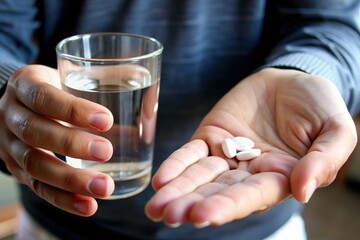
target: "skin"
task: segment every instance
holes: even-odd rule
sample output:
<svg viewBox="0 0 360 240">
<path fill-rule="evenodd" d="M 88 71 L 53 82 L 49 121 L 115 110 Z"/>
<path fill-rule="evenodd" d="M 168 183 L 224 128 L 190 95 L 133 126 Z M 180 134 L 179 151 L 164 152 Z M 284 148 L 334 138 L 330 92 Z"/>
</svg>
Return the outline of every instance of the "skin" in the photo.
<svg viewBox="0 0 360 240">
<path fill-rule="evenodd" d="M 292 196 L 300 202 L 307 202 L 316 188 L 328 185 L 335 179 L 337 173 L 354 149 L 357 140 L 355 126 L 337 89 L 330 81 L 298 71 L 268 68 L 253 74 L 242 81 L 220 100 L 203 120 L 190 141 L 166 159 L 153 178 L 152 184 L 157 193 L 148 201 L 145 211 L 148 217 L 154 220 L 162 220 L 171 226 L 176 226 L 185 222 L 191 222 L 198 227 L 204 227 L 208 225 L 221 225 L 231 221 L 245 217 L 254 212 L 262 212 Z M 9 170 L 19 182 L 27 185 L 38 195 L 57 207 L 81 216 L 92 216 L 98 208 L 95 198 L 108 197 L 115 187 L 111 178 L 105 174 L 87 170 L 75 169 L 55 158 L 51 151 L 73 157 L 91 159 L 95 161 L 106 161 L 112 156 L 111 143 L 105 138 L 65 126 L 64 122 L 87 129 L 103 132 L 111 128 L 113 121 L 110 111 L 101 106 L 73 96 L 59 90 L 59 78 L 56 70 L 41 65 L 30 65 L 16 71 L 9 81 L 7 89 L 0 101 L 0 135 L 0 158 L 4 160 Z M 226 159 L 221 150 L 221 143 L 224 138 L 241 135 L 251 138 L 262 151 L 262 155 L 248 162 L 239 162 L 233 159 Z"/>
<path fill-rule="evenodd" d="M 147 216 L 156 221 L 161 219 L 170 226 L 176 227 L 185 222 L 191 222 L 198 227 L 204 227 L 210 225 L 221 225 L 234 220 L 243 218 L 254 212 L 262 212 L 292 196 L 302 203 L 308 202 L 316 188 L 329 185 L 335 178 L 337 173 L 354 149 L 357 140 L 355 126 L 337 89 L 330 81 L 295 70 L 269 69 L 254 74 L 243 80 L 218 102 L 204 119 L 190 141 L 165 160 L 153 178 L 152 183 L 156 193 L 147 204 L 146 211 Z M 222 154 L 221 145 L 223 139 L 235 136 L 246 136 L 255 141 L 255 147 L 262 149 L 262 155 L 250 161 L 240 162 L 228 159 Z"/>
<path fill-rule="evenodd" d="M 97 203 L 94 198 L 110 196 L 114 188 L 114 183 L 108 175 L 94 171 L 75 169 L 55 157 L 51 152 L 97 161 L 106 161 L 112 156 L 112 145 L 107 139 L 82 131 L 67 127 L 62 122 L 97 131 L 106 131 L 113 125 L 113 118 L 109 110 L 97 104 L 73 96 L 63 91 L 59 90 L 60 86 L 59 76 L 56 70 L 41 65 L 31 65 L 17 70 L 9 80 L 7 89 L 0 101 L 0 133 L 2 137 L 0 141 L 0 158 L 5 161 L 7 168 L 20 183 L 28 185 L 35 193 L 55 206 L 75 214 L 83 216 L 91 216 L 97 211 Z"/>
</svg>

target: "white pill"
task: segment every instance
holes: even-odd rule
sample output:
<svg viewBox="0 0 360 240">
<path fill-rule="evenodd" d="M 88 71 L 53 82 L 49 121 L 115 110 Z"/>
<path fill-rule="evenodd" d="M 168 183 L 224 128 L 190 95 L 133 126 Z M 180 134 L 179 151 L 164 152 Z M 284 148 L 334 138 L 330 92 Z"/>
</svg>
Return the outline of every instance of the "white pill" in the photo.
<svg viewBox="0 0 360 240">
<path fill-rule="evenodd" d="M 223 153 L 224 153 L 226 157 L 231 158 L 235 157 L 237 152 L 235 144 L 230 138 L 226 138 L 222 143 L 222 147 Z"/>
<path fill-rule="evenodd" d="M 235 137 L 231 139 L 235 144 L 237 150 L 240 151 L 248 150 L 253 148 L 255 144 L 252 140 L 246 137 L 244 137 L 238 136 L 240 137 Z"/>
<path fill-rule="evenodd" d="M 252 149 L 246 150 L 239 152 L 236 154 L 236 158 L 240 161 L 242 160 L 243 161 L 250 160 L 256 157 L 261 155 L 261 150 L 256 148 L 254 148 Z"/>
</svg>

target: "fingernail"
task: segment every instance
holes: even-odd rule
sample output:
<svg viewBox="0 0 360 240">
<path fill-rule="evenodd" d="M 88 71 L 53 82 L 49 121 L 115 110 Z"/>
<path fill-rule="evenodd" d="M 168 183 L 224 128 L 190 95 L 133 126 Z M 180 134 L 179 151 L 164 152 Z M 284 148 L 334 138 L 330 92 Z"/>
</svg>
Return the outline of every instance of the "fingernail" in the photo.
<svg viewBox="0 0 360 240">
<path fill-rule="evenodd" d="M 310 199 L 316 189 L 317 185 L 317 184 L 316 180 L 312 180 L 308 185 L 305 192 L 305 203 L 307 203 Z"/>
<path fill-rule="evenodd" d="M 194 223 L 194 227 L 200 229 L 200 228 L 204 228 L 210 225 L 210 221 L 204 221 L 206 222 L 198 223 Z"/>
<path fill-rule="evenodd" d="M 83 202 L 75 202 L 74 205 L 75 209 L 76 209 L 81 212 L 87 214 L 89 210 L 89 205 L 87 203 Z"/>
<path fill-rule="evenodd" d="M 92 193 L 97 195 L 104 196 L 107 194 L 107 185 L 108 185 L 106 180 L 101 178 L 95 178 L 91 180 L 89 184 L 88 190 Z"/>
<path fill-rule="evenodd" d="M 96 114 L 92 114 L 89 119 L 90 125 L 98 129 L 104 129 L 108 126 L 109 122 L 109 118 L 107 114 L 102 113 L 98 113 Z"/>
<path fill-rule="evenodd" d="M 167 226 L 172 228 L 176 228 L 182 225 L 181 224 L 180 222 L 175 222 L 177 223 L 166 223 Z"/>
<path fill-rule="evenodd" d="M 100 141 L 91 141 L 89 145 L 89 151 L 92 157 L 96 158 L 97 159 L 105 160 L 108 158 L 109 146 L 107 143 Z"/>
<path fill-rule="evenodd" d="M 154 222 L 160 222 L 164 219 L 162 218 L 152 218 L 150 219 Z"/>
</svg>

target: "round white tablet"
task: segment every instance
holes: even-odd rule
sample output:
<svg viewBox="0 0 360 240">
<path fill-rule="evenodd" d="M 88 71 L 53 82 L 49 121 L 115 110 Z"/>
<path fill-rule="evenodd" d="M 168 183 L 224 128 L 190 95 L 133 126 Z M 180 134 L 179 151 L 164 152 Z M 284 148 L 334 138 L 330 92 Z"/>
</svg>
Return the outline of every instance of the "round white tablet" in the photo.
<svg viewBox="0 0 360 240">
<path fill-rule="evenodd" d="M 252 149 L 246 150 L 239 152 L 236 154 L 236 158 L 240 161 L 242 160 L 243 161 L 250 160 L 256 157 L 261 155 L 261 150 L 256 148 L 254 148 Z"/>
<path fill-rule="evenodd" d="M 223 153 L 224 153 L 226 157 L 231 158 L 235 157 L 237 152 L 236 147 L 234 143 L 230 138 L 226 138 L 222 143 L 222 147 Z"/>
</svg>

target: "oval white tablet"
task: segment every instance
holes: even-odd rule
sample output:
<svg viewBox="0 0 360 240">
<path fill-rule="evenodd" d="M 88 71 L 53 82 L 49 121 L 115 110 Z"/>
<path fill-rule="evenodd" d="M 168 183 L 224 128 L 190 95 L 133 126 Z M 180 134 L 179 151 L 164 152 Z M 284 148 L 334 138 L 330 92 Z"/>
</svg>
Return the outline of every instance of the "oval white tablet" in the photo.
<svg viewBox="0 0 360 240">
<path fill-rule="evenodd" d="M 240 137 L 235 137 L 230 139 L 235 143 L 236 148 L 238 151 L 242 151 L 252 149 L 255 145 L 254 141 L 246 137 L 244 137 L 238 136 Z"/>
<path fill-rule="evenodd" d="M 222 148 L 223 152 L 226 157 L 231 158 L 235 157 L 237 152 L 236 147 L 234 143 L 230 138 L 226 138 L 222 143 Z"/>
<path fill-rule="evenodd" d="M 240 161 L 242 160 L 243 161 L 250 160 L 256 157 L 261 155 L 261 150 L 256 148 L 254 148 L 252 149 L 246 150 L 239 152 L 236 154 L 236 158 Z"/>
</svg>

